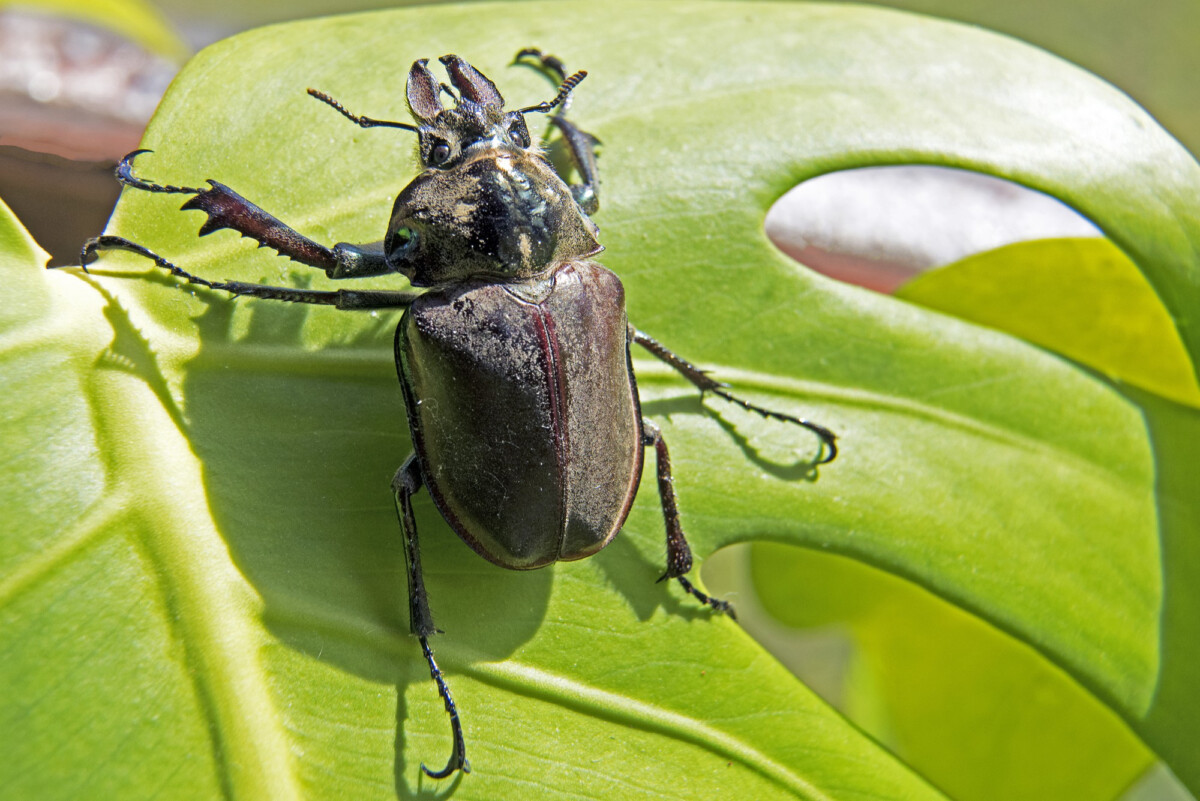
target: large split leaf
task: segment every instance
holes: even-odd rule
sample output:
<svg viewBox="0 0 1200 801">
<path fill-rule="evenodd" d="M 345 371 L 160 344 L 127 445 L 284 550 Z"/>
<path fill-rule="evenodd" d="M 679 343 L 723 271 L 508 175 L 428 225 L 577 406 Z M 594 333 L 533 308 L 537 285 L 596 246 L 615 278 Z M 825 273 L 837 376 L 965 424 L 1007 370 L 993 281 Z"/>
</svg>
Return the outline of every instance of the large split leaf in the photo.
<svg viewBox="0 0 1200 801">
<path fill-rule="evenodd" d="M 731 542 L 765 538 L 841 552 L 913 580 L 1030 645 L 1122 717 L 1194 787 L 1196 633 L 1195 558 L 1161 565 L 1166 550 L 1194 555 L 1195 500 L 1174 490 L 1196 439 L 1187 411 L 1168 418 L 1177 455 L 1164 469 L 1158 427 L 1148 431 L 1139 407 L 1087 373 L 1014 339 L 813 276 L 776 253 L 760 230 L 766 207 L 796 181 L 831 169 L 877 163 L 932 162 L 982 169 L 1058 194 L 1098 222 L 1148 275 L 1178 321 L 1195 317 L 1200 167 L 1121 93 L 1038 51 L 975 30 L 869 9 L 773 4 L 608 3 L 452 6 L 312 21 L 251 32 L 204 51 L 180 76 L 148 131 L 139 171 L 165 183 L 196 185 L 213 176 L 322 242 L 378 240 L 394 195 L 413 174 L 412 141 L 399 131 L 357 129 L 303 93 L 311 85 L 374 117 L 403 118 L 403 76 L 413 59 L 458 51 L 496 80 L 514 106 L 545 100 L 554 89 L 529 69 L 506 67 L 516 49 L 535 43 L 590 71 L 571 113 L 602 139 L 604 261 L 625 279 L 633 321 L 758 400 L 823 421 L 842 434 L 843 456 L 811 476 L 795 453 L 812 453 L 811 439 L 696 397 L 664 368 L 637 361 L 645 408 L 670 441 L 685 522 L 699 556 Z M 448 752 L 447 722 L 405 625 L 402 563 L 387 481 L 409 448 L 389 348 L 395 319 L 226 298 L 181 287 L 135 256 L 107 255 L 93 276 L 39 272 L 32 257 L 7 253 L 6 289 L 27 300 L 4 325 L 5 461 L 20 480 L 7 482 L 0 593 L 3 725 L 15 744 L 0 779 L 16 796 L 383 797 L 429 789 L 416 766 Z M 621 539 L 594 559 L 520 575 L 490 567 L 457 541 L 427 503 L 418 512 L 441 658 L 463 713 L 474 773 L 455 786 L 454 797 L 938 798 L 938 792 L 794 682 L 729 620 L 708 620 L 672 587 L 653 584 L 662 567 L 661 521 L 649 480 Z M 110 225 L 193 271 L 212 277 L 327 287 L 329 282 L 225 232 L 197 240 L 198 213 L 175 213 L 179 198 L 126 192 Z"/>
</svg>

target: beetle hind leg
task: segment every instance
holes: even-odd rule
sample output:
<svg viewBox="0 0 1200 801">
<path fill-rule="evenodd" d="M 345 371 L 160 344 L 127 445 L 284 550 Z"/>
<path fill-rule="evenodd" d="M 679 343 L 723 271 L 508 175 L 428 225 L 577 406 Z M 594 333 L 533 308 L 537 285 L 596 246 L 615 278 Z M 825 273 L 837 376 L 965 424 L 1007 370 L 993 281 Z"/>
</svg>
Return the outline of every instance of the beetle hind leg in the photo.
<svg viewBox="0 0 1200 801">
<path fill-rule="evenodd" d="M 432 771 L 422 763 L 421 770 L 432 779 L 444 779 L 457 770 L 470 773 L 470 765 L 465 755 L 465 741 L 457 708 L 443 674 L 436 662 L 428 638 L 439 631 L 433 623 L 420 562 L 420 552 L 414 516 L 412 511 L 411 498 L 423 486 L 423 479 L 415 453 L 405 461 L 393 480 L 395 500 L 404 538 L 404 550 L 408 575 L 410 628 L 419 641 L 432 678 L 436 685 L 450 719 L 453 745 L 451 755 L 445 767 L 439 771 Z"/>
<path fill-rule="evenodd" d="M 732 604 L 712 597 L 697 589 L 685 576 L 691 570 L 693 561 L 691 549 L 682 530 L 674 486 L 668 449 L 660 429 L 650 421 L 643 420 L 643 445 L 655 447 L 658 486 L 666 530 L 667 550 L 667 570 L 657 581 L 676 579 L 685 591 L 703 604 L 736 620 L 736 615 Z"/>
</svg>

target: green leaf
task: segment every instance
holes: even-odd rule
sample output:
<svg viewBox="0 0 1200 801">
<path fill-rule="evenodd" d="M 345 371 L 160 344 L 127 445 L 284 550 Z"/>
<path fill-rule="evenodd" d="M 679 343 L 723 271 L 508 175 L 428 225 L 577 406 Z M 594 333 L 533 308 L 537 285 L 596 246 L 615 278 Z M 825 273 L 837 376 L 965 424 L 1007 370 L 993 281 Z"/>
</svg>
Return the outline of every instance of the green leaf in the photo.
<svg viewBox="0 0 1200 801">
<path fill-rule="evenodd" d="M 1107 240 L 1095 238 L 1023 242 L 972 256 L 921 276 L 902 287 L 895 296 L 966 319 L 1003 330 L 1092 367 L 1108 377 L 1155 392 L 1177 402 L 1200 406 L 1200 388 L 1191 362 L 1170 317 L 1135 265 Z"/>
<path fill-rule="evenodd" d="M 1155 5 L 1155 15 L 1146 15 L 1121 0 L 1061 0 L 1050 4 L 1034 0 L 1011 0 L 1002 4 L 984 0 L 884 0 L 883 5 L 968 23 L 1015 37 L 1064 57 L 1121 87 L 1145 107 L 1193 153 L 1200 152 L 1200 106 L 1192 102 L 1194 91 L 1191 78 L 1200 67 L 1200 55 L 1191 45 L 1200 30 L 1200 7 L 1189 0 L 1166 0 Z"/>
<path fill-rule="evenodd" d="M 1115 798 L 1152 763 L 1152 756 L 1123 721 L 1070 678 L 1024 644 L 912 584 L 852 560 L 806 549 L 763 543 L 751 548 L 754 585 L 765 608 L 778 620 L 801 631 L 844 629 L 852 637 L 837 704 L 848 716 L 954 798 L 987 801 L 1017 798 L 1091 799 Z"/>
<path fill-rule="evenodd" d="M 7 206 L 0 200 L 0 253 L 4 254 L 6 261 L 23 265 L 45 265 L 50 257 L 36 242 L 15 217 Z M 11 307 L 0 307 L 0 313 L 7 313 Z"/>
<path fill-rule="evenodd" d="M 133 796 L 361 797 L 412 793 L 423 784 L 416 764 L 448 749 L 444 714 L 406 629 L 403 568 L 386 484 L 396 458 L 409 447 L 397 429 L 399 400 L 385 348 L 330 350 L 287 357 L 290 347 L 213 337 L 220 355 L 201 353 L 187 363 L 182 389 L 173 391 L 156 371 L 173 346 L 102 286 L 122 281 L 44 271 L 30 253 L 8 246 L 2 255 L 5 275 L 30 312 L 7 322 L 0 350 L 6 383 L 5 436 L 5 514 L 21 527 L 5 539 L 0 587 L 1 725 L 14 735 L 0 783 L 12 797 Z M 475 771 L 459 790 L 464 797 L 527 797 L 531 782 L 553 797 L 577 796 L 577 785 L 606 798 L 660 795 L 661 785 L 714 798 L 736 786 L 758 797 L 941 797 L 795 682 L 729 620 L 713 620 L 653 581 L 662 567 L 653 506 L 640 510 L 628 536 L 593 560 L 519 575 L 490 566 L 456 541 L 426 502 L 420 513 L 426 569 L 440 624 L 456 634 L 437 642 L 464 714 Z M 204 305 L 187 294 L 159 286 L 166 304 Z M 208 326 L 230 306 L 216 298 L 199 321 Z"/>
<path fill-rule="evenodd" d="M 699 558 L 728 543 L 763 538 L 841 552 L 912 580 L 1036 649 L 1129 723 L 1193 787 L 1197 684 L 1186 680 L 1200 638 L 1189 592 L 1200 560 L 1171 565 L 1164 595 L 1160 449 L 1138 406 L 1090 374 L 1014 339 L 814 276 L 777 253 L 761 233 L 766 207 L 797 181 L 834 168 L 924 161 L 983 169 L 1055 193 L 1099 223 L 1148 275 L 1178 321 L 1195 318 L 1200 167 L 1120 92 L 1036 50 L 976 30 L 868 8 L 750 3 L 495 4 L 314 20 L 250 32 L 203 51 L 178 78 L 148 130 L 138 172 L 160 182 L 193 186 L 212 176 L 321 242 L 378 240 L 395 194 L 413 175 L 412 139 L 405 132 L 359 129 L 303 94 L 309 85 L 332 94 L 360 115 L 403 118 L 403 77 L 413 59 L 457 51 L 494 79 L 514 107 L 545 100 L 554 90 L 532 70 L 507 66 L 517 48 L 534 43 L 589 71 L 571 114 L 602 140 L 604 262 L 626 281 L 631 320 L 753 399 L 821 421 L 841 434 L 842 456 L 810 476 L 812 438 L 696 396 L 664 367 L 636 361 L 645 410 L 670 442 L 684 522 Z M 0 359 L 16 414 L 5 416 L 5 459 L 22 479 L 3 509 L 15 526 L 0 567 L 1 718 L 17 747 L 0 770 L 0 785 L 23 797 L 109 796 L 384 797 L 428 789 L 417 763 L 439 766 L 449 748 L 445 715 L 406 626 L 403 565 L 387 482 L 409 449 L 390 351 L 395 319 L 226 298 L 179 285 L 139 257 L 107 253 L 90 277 L 6 263 L 6 285 L 43 309 L 4 328 Z M 473 773 L 456 786 L 455 797 L 937 798 L 937 791 L 797 683 L 729 620 L 710 620 L 672 586 L 654 584 L 662 568 L 661 517 L 649 475 L 622 537 L 596 558 L 521 575 L 490 566 L 455 539 L 427 502 L 418 512 L 439 656 L 463 713 Z M 226 232 L 197 239 L 198 214 L 176 212 L 180 198 L 127 191 L 108 227 L 207 277 L 326 287 L 332 283 Z M 1195 516 L 1195 500 L 1176 495 L 1171 521 Z M 1175 444 L 1181 467 L 1198 438 Z"/>
<path fill-rule="evenodd" d="M 1195 466 L 1200 455 L 1200 422 L 1195 409 L 1199 398 L 1193 366 L 1166 311 L 1130 261 L 1108 241 L 1095 239 L 1026 242 L 980 254 L 924 275 L 900 289 L 897 296 L 1004 330 L 1070 357 L 1114 379 L 1132 385 L 1127 394 L 1141 407 L 1156 446 L 1156 493 L 1167 586 L 1163 652 L 1174 657 L 1166 664 L 1160 683 L 1160 698 L 1145 720 L 1134 724 L 1150 742 L 1162 741 L 1167 732 L 1189 744 L 1197 736 L 1182 721 L 1183 710 L 1197 708 L 1193 625 L 1200 608 L 1200 599 L 1192 588 L 1192 569 L 1200 563 L 1195 541 L 1200 522 L 1193 489 L 1199 477 Z M 1119 735 L 1099 720 L 1073 728 L 1091 733 L 1093 743 Z M 1186 777 L 1197 763 L 1187 754 L 1173 766 Z M 1097 757 L 1094 764 L 1111 771 L 1119 761 Z M 1042 726 L 1037 737 L 1021 738 L 1025 744 L 1054 732 L 1053 727 Z M 1082 747 L 1076 736 L 1069 744 L 1068 754 L 1076 757 Z M 1057 693 L 1053 703 L 1070 703 L 1070 693 Z M 876 649 L 871 657 L 880 662 L 888 656 Z M 1102 775 L 1095 770 L 1086 779 L 1095 783 Z M 1053 715 L 1060 724 L 1067 717 L 1060 710 Z M 1052 776 L 1063 778 L 1065 761 Z M 1048 795 L 1068 797 L 1057 787 Z M 1057 753 L 1053 747 L 1043 747 L 1043 755 Z M 925 769 L 925 775 L 938 779 L 938 772 Z M 1082 777 L 1074 783 L 1076 791 L 1085 784 Z M 992 791 L 1004 785 L 994 781 Z M 1149 395 L 1138 387 L 1162 396 Z"/>
</svg>

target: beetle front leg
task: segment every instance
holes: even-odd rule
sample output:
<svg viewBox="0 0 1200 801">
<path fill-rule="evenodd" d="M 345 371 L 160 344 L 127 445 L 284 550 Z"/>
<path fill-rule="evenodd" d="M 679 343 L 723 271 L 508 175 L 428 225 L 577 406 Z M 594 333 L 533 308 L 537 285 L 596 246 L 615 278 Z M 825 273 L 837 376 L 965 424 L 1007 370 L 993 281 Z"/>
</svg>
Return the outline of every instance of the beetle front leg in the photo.
<svg viewBox="0 0 1200 801">
<path fill-rule="evenodd" d="M 363 246 L 341 243 L 329 248 L 306 237 L 221 183 L 208 179 L 208 189 L 160 184 L 133 175 L 133 159 L 150 150 L 135 150 L 122 158 L 115 171 L 117 179 L 122 185 L 143 191 L 158 193 L 195 195 L 181 206 L 181 210 L 201 210 L 209 216 L 199 230 L 199 235 L 204 236 L 220 229 L 231 229 L 299 263 L 324 270 L 329 277 L 337 279 L 376 276 L 392 272 L 379 245 Z"/>
<path fill-rule="evenodd" d="M 398 308 L 407 307 L 420 293 L 414 292 L 379 290 L 349 290 L 321 291 L 269 286 L 252 283 L 213 281 L 191 274 L 145 247 L 122 237 L 105 235 L 87 240 L 82 250 L 80 261 L 84 269 L 97 258 L 99 253 L 106 250 L 121 250 L 138 254 L 152 260 L 156 265 L 189 283 L 212 289 L 227 291 L 235 295 L 319 305 L 330 305 L 342 310 L 356 310 Z"/>
<path fill-rule="evenodd" d="M 681 526 L 673 480 L 668 449 L 660 429 L 652 422 L 643 419 L 643 445 L 655 447 L 658 488 L 665 522 L 667 549 L 667 570 L 658 580 L 676 579 L 686 592 L 713 609 L 726 614 L 736 620 L 736 615 L 732 605 L 725 601 L 713 598 L 694 587 L 685 576 L 692 569 L 692 553 Z"/>
<path fill-rule="evenodd" d="M 444 707 L 450 718 L 453 744 L 453 750 L 447 765 L 439 772 L 430 771 L 423 762 L 420 769 L 432 778 L 437 779 L 446 778 L 456 770 L 470 773 L 470 765 L 465 756 L 465 742 L 457 708 L 443 675 L 435 660 L 428 638 L 439 631 L 433 623 L 420 562 L 420 552 L 414 515 L 412 511 L 411 498 L 423 486 L 423 478 L 416 455 L 412 453 L 392 479 L 397 510 L 404 538 L 405 554 L 408 576 L 410 621 L 410 629 L 418 638 L 431 675 L 444 702 Z"/>
<path fill-rule="evenodd" d="M 645 333 L 630 324 L 629 329 L 630 339 L 676 370 L 703 393 L 709 392 L 763 417 L 799 425 L 815 433 L 821 440 L 822 445 L 815 465 L 830 463 L 837 455 L 836 434 L 824 426 L 806 419 L 768 409 L 749 402 L 729 392 L 726 384 L 710 377 L 707 372 L 685 360 Z"/>
</svg>

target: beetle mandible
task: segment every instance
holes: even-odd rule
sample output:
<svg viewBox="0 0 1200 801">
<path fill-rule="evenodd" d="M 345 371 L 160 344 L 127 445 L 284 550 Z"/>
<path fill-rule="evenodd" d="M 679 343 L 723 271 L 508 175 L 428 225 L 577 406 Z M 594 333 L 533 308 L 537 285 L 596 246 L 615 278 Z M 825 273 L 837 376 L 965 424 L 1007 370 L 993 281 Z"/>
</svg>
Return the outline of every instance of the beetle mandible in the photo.
<svg viewBox="0 0 1200 801">
<path fill-rule="evenodd" d="M 404 542 L 408 579 L 410 623 L 451 721 L 452 755 L 442 771 L 421 770 L 435 779 L 470 770 L 457 708 L 428 641 L 436 633 L 423 580 L 412 498 L 424 485 L 446 522 L 476 552 L 501 567 L 524 570 L 593 555 L 611 541 L 624 523 L 640 482 L 645 447 L 655 448 L 658 484 L 666 531 L 666 579 L 674 579 L 703 605 L 733 615 L 729 603 L 705 595 L 687 580 L 693 558 L 681 526 L 666 444 L 657 425 L 643 418 L 630 356 L 631 344 L 641 345 L 697 387 L 768 418 L 803 426 L 821 439 L 814 465 L 830 462 L 837 453 L 834 433 L 819 424 L 750 403 L 627 322 L 620 279 L 590 258 L 602 250 L 592 216 L 599 207 L 594 138 L 565 117 L 573 91 L 587 73 L 567 74 L 561 61 L 534 48 L 517 53 L 557 81 L 559 91 L 551 101 L 509 111 L 494 83 L 458 55 L 441 57 L 452 86 L 439 84 L 423 58 L 411 65 L 405 94 L 416 125 L 355 115 L 327 94 L 311 89 L 307 92 L 361 127 L 397 127 L 417 134 L 421 172 L 396 198 L 384 240 L 370 245 L 336 244 L 330 248 L 309 239 L 215 180 L 205 189 L 154 183 L 133 174 L 136 151 L 123 158 L 115 172 L 122 185 L 141 191 L 191 195 L 181 208 L 206 212 L 200 236 L 227 227 L 337 280 L 400 273 L 426 291 L 310 290 L 204 279 L 185 271 L 140 244 L 119 236 L 101 235 L 84 244 L 81 266 L 110 248 L 136 252 L 188 283 L 247 297 L 332 306 L 343 310 L 405 308 L 395 336 L 395 354 L 414 450 L 396 473 L 392 486 Z M 581 182 L 567 185 L 531 138 L 524 115 L 550 112 Z"/>
</svg>

